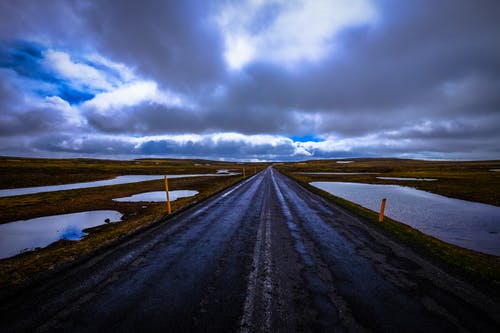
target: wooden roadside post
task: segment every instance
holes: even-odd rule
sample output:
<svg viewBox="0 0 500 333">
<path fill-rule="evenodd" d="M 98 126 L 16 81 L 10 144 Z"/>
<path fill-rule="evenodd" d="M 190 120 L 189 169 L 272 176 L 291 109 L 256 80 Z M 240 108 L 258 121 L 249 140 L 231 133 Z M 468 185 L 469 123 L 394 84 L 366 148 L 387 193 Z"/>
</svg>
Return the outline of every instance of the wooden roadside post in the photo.
<svg viewBox="0 0 500 333">
<path fill-rule="evenodd" d="M 388 199 L 384 198 L 383 197 L 381 204 L 381 206 L 379 216 L 379 222 L 383 222 L 384 217 L 384 213 L 386 204 L 386 200 Z"/>
<path fill-rule="evenodd" d="M 168 180 L 166 174 L 164 177 L 165 185 L 165 187 L 167 203 L 167 212 L 170 216 L 171 212 L 171 206 L 169 194 Z"/>
<path fill-rule="evenodd" d="M 245 173 L 245 169 L 243 166 L 243 177 L 247 176 L 246 175 Z"/>
</svg>

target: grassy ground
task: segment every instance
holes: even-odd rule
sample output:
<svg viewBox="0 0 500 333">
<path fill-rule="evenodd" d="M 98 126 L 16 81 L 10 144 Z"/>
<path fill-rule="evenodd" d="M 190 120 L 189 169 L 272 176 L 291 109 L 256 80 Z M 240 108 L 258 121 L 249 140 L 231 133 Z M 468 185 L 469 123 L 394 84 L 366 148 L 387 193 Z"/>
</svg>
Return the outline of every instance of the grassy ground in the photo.
<svg viewBox="0 0 500 333">
<path fill-rule="evenodd" d="M 242 172 L 243 167 L 248 172 L 252 173 L 256 167 L 260 169 L 265 165 L 261 163 L 236 163 L 200 160 L 160 159 L 146 159 L 126 161 L 89 159 L 42 159 L 28 158 L 0 157 L 0 189 L 64 184 L 88 181 L 108 179 L 121 175 L 148 174 L 197 174 L 214 173 L 220 169 L 230 169 L 236 172 Z"/>
<path fill-rule="evenodd" d="M 358 178 L 353 176 L 327 177 L 320 176 L 316 177 L 295 173 L 299 170 L 303 172 L 310 170 L 301 163 L 297 166 L 293 165 L 279 165 L 278 169 L 311 190 L 334 202 L 339 204 L 355 214 L 362 217 L 369 223 L 391 237 L 409 246 L 418 252 L 432 260 L 446 269 L 458 273 L 485 291 L 493 293 L 500 298 L 500 257 L 484 254 L 454 246 L 422 233 L 404 224 L 386 217 L 383 223 L 379 223 L 377 213 L 309 185 L 310 181 L 322 180 L 339 181 L 365 181 L 370 175 L 364 175 Z M 391 168 L 388 160 L 380 162 L 376 161 L 368 161 L 363 163 L 363 167 L 359 168 L 343 168 L 342 171 L 333 168 L 329 169 L 325 167 L 327 163 L 323 162 L 318 163 L 323 169 L 317 169 L 313 171 L 326 172 L 347 172 L 346 169 L 350 172 L 379 172 L 389 173 L 393 176 L 436 178 L 437 173 L 450 179 L 452 174 L 459 178 L 457 181 L 448 180 L 444 190 L 434 192 L 452 197 L 465 198 L 469 195 L 479 201 L 498 205 L 497 201 L 488 194 L 484 195 L 481 191 L 488 193 L 494 193 L 496 189 L 492 188 L 499 182 L 492 179 L 499 176 L 490 171 L 493 175 L 485 174 L 484 169 L 489 169 L 492 164 L 497 166 L 492 168 L 498 168 L 499 162 L 488 163 L 473 162 L 453 167 L 448 164 L 444 170 L 437 168 L 433 173 L 426 162 L 418 163 L 409 163 L 405 166 L 414 164 L 414 172 L 403 167 L 399 168 Z M 480 178 L 484 178 L 474 184 L 482 184 L 482 186 L 472 191 L 461 189 L 460 184 L 468 183 L 462 178 L 458 177 L 459 173 L 464 175 L 465 179 L 471 179 L 470 172 L 475 172 L 481 174 Z M 379 167 L 378 171 L 374 168 L 369 168 L 370 165 Z M 490 179 L 491 183 L 486 182 L 485 179 Z"/>
<path fill-rule="evenodd" d="M 376 184 L 392 184 L 408 186 L 450 197 L 479 202 L 500 206 L 500 198 L 498 194 L 500 186 L 500 172 L 489 171 L 493 169 L 500 169 L 500 161 L 478 161 L 464 162 L 408 160 L 394 159 L 352 159 L 353 163 L 341 164 L 331 160 L 311 161 L 299 163 L 288 163 L 277 166 L 278 169 L 289 174 L 300 172 L 370 172 L 379 174 L 353 175 L 300 175 L 301 180 L 309 182 L 314 181 L 329 181 L 358 182 Z M 430 182 L 422 181 L 412 181 L 380 180 L 375 177 L 435 178 L 439 180 Z"/>
<path fill-rule="evenodd" d="M 85 230 L 90 234 L 78 242 L 61 240 L 45 248 L 27 252 L 11 258 L 0 260 L 0 288 L 17 284 L 30 279 L 40 273 L 63 266 L 151 225 L 163 218 L 166 213 L 166 203 L 153 203 L 113 202 L 113 198 L 129 196 L 137 193 L 164 190 L 164 180 L 155 180 L 137 183 L 64 191 L 0 198 L 0 223 L 51 215 L 72 213 L 90 210 L 116 210 L 124 214 L 122 222 L 106 224 Z M 149 174 L 212 173 L 219 169 L 240 169 L 245 165 L 247 177 L 255 172 L 255 168 L 260 171 L 265 165 L 225 163 L 201 161 L 125 161 L 73 160 L 52 160 L 19 159 L 0 165 L 3 173 L 0 184 L 16 184 L 20 187 L 39 185 L 52 185 L 56 181 L 62 183 L 108 178 L 112 176 L 131 174 Z M 195 190 L 200 193 L 194 197 L 179 199 L 171 203 L 174 212 L 202 200 L 219 191 L 239 181 L 244 177 L 240 176 L 180 178 L 169 180 L 169 190 Z M 94 178 L 96 169 L 100 177 Z"/>
</svg>

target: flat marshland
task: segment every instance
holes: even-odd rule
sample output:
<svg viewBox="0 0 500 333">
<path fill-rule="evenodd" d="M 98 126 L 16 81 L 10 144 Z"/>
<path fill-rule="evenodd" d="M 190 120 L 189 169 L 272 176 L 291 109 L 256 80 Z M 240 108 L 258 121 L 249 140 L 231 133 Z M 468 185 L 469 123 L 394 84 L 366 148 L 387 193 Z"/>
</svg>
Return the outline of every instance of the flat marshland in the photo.
<svg viewBox="0 0 500 333">
<path fill-rule="evenodd" d="M 0 198 L 0 224 L 39 217 L 97 210 L 114 210 L 123 214 L 122 222 L 105 224 L 85 230 L 88 235 L 79 241 L 60 240 L 44 248 L 26 252 L 11 258 L 0 260 L 0 287 L 20 283 L 41 272 L 59 267 L 91 253 L 120 239 L 128 236 L 161 220 L 166 214 L 166 202 L 117 202 L 112 199 L 145 192 L 166 190 L 163 179 L 135 183 L 32 194 Z M 247 177 L 264 168 L 264 164 L 249 163 L 245 164 L 207 161 L 201 160 L 149 160 L 117 161 L 85 159 L 48 159 L 8 158 L 0 158 L 0 185 L 1 189 L 66 184 L 108 179 L 123 175 L 204 174 L 214 174 L 219 170 L 224 169 L 239 173 L 245 168 Z M 200 201 L 219 191 L 240 181 L 244 177 L 240 174 L 231 176 L 177 178 L 169 180 L 169 190 L 195 190 L 199 192 L 196 196 L 178 199 L 171 204 L 173 212 Z"/>
<path fill-rule="evenodd" d="M 397 159 L 352 159 L 350 163 L 338 163 L 334 160 L 328 160 L 310 161 L 298 163 L 288 163 L 277 166 L 279 170 L 289 174 L 293 174 L 295 178 L 308 182 L 317 181 L 329 181 L 352 182 L 375 184 L 390 184 L 407 186 L 449 197 L 500 206 L 500 198 L 498 194 L 500 187 L 500 172 L 490 171 L 500 168 L 500 161 L 473 161 L 463 162 L 408 160 Z M 398 180 L 380 179 L 376 177 L 393 177 L 427 179 L 437 179 L 437 181 Z M 346 173 L 344 174 L 312 174 L 321 173 Z"/>
<path fill-rule="evenodd" d="M 500 161 L 469 161 L 465 162 L 405 160 L 397 159 L 352 159 L 348 162 L 340 160 L 329 160 L 309 161 L 297 163 L 287 163 L 276 165 L 277 169 L 300 183 L 314 192 L 345 207 L 352 212 L 364 218 L 375 227 L 404 243 L 410 246 L 418 252 L 433 259 L 436 263 L 448 269 L 459 272 L 474 283 L 500 295 L 500 257 L 476 252 L 446 243 L 423 233 L 407 225 L 386 217 L 383 223 L 378 223 L 378 213 L 312 186 L 310 182 L 324 181 L 335 182 L 351 182 L 371 184 L 386 184 L 406 186 L 453 198 L 500 206 L 500 198 L 498 194 L 500 187 L 500 173 L 492 170 L 500 169 Z M 435 181 L 430 181 L 382 179 L 376 177 L 412 178 L 438 179 Z"/>
<path fill-rule="evenodd" d="M 275 168 L 318 194 L 343 206 L 380 230 L 433 260 L 447 269 L 457 271 L 473 282 L 500 295 L 500 257 L 468 250 L 449 244 L 427 235 L 407 225 L 386 217 L 383 224 L 377 222 L 377 213 L 309 185 L 313 181 L 350 182 L 374 184 L 391 184 L 411 187 L 449 197 L 500 206 L 498 191 L 500 187 L 500 172 L 500 161 L 484 161 L 462 162 L 407 160 L 395 159 L 353 159 L 348 161 L 325 160 L 275 164 Z M 124 214 L 120 223 L 106 223 L 84 231 L 89 234 L 79 241 L 60 240 L 44 248 L 26 252 L 0 261 L 0 288 L 20 283 L 48 270 L 54 270 L 85 257 L 158 222 L 165 223 L 166 207 L 165 202 L 117 202 L 113 199 L 146 192 L 164 190 L 164 181 L 161 179 L 134 183 L 5 197 L 0 197 L 0 224 L 39 217 L 97 210 L 113 210 Z M 75 183 L 103 180 L 125 175 L 202 174 L 213 174 L 222 169 L 241 173 L 245 167 L 246 177 L 266 167 L 266 163 L 234 163 L 199 160 L 159 159 L 120 161 L 85 159 L 41 159 L 0 157 L 0 189 L 6 189 Z M 180 178 L 169 179 L 169 190 L 194 190 L 200 192 L 196 196 L 179 199 L 171 203 L 174 212 L 199 201 L 242 180 L 242 174 L 232 176 Z M 386 179 L 391 178 L 437 179 L 429 181 Z"/>
</svg>

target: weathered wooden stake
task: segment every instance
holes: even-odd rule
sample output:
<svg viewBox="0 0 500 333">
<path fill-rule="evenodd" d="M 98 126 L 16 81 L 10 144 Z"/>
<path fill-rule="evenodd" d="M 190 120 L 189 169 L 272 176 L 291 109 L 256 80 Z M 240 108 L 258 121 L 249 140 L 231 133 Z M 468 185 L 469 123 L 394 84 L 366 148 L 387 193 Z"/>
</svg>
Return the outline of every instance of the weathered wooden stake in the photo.
<svg viewBox="0 0 500 333">
<path fill-rule="evenodd" d="M 383 222 L 384 217 L 384 213 L 386 204 L 386 198 L 383 198 L 381 204 L 381 206 L 379 216 L 379 222 Z"/>
<path fill-rule="evenodd" d="M 164 176 L 165 184 L 166 195 L 167 203 L 167 212 L 170 216 L 171 212 L 171 206 L 169 194 L 168 180 L 166 175 Z"/>
<path fill-rule="evenodd" d="M 247 176 L 246 175 L 245 173 L 245 169 L 243 166 L 243 177 Z"/>
</svg>

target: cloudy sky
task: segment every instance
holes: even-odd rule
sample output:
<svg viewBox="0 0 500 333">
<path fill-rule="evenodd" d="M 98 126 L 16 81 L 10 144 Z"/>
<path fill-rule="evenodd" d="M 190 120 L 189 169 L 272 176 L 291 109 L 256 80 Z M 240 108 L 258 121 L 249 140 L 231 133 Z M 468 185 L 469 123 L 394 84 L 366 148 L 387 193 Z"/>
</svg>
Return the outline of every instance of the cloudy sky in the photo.
<svg viewBox="0 0 500 333">
<path fill-rule="evenodd" d="M 197 157 L 232 160 L 298 160 L 318 158 L 366 157 L 386 156 L 440 159 L 500 159 L 500 1 L 494 0 L 303 0 L 183 1 L 143 0 L 2 0 L 0 4 L 0 155 L 71 157 L 79 156 L 108 158 L 167 157 Z"/>
</svg>

